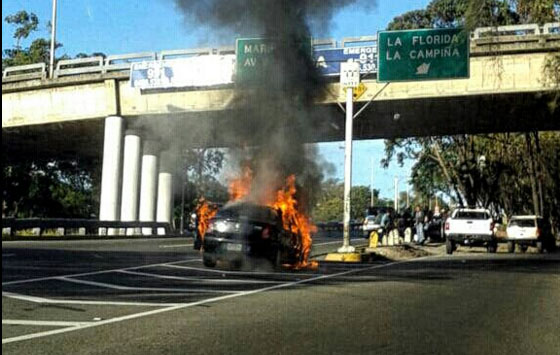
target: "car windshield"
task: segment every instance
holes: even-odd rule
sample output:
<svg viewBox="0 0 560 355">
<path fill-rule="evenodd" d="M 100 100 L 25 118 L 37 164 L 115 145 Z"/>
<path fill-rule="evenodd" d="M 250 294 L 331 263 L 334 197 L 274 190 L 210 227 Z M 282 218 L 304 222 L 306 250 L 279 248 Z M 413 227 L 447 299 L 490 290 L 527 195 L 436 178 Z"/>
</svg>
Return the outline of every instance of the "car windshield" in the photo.
<svg viewBox="0 0 560 355">
<path fill-rule="evenodd" d="M 458 211 L 455 216 L 455 219 L 478 219 L 483 220 L 488 219 L 490 218 L 487 212 L 469 211 Z"/>
<path fill-rule="evenodd" d="M 268 207 L 245 203 L 240 203 L 224 207 L 218 211 L 215 217 L 217 219 L 232 219 L 247 218 L 250 220 L 254 221 L 272 223 L 276 223 L 278 215 L 276 211 Z"/>
<path fill-rule="evenodd" d="M 536 221 L 533 219 L 512 219 L 509 224 L 510 227 L 526 227 L 528 228 L 535 227 Z"/>
</svg>

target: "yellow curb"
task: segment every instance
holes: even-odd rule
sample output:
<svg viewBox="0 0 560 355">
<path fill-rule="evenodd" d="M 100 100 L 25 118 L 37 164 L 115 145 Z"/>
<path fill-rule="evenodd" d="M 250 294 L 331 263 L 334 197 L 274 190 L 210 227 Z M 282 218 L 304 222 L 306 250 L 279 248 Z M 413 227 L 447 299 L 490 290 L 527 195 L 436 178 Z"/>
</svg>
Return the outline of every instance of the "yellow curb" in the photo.
<svg viewBox="0 0 560 355">
<path fill-rule="evenodd" d="M 339 262 L 361 262 L 361 254 L 359 253 L 331 253 L 327 254 L 324 260 L 326 261 Z"/>
</svg>

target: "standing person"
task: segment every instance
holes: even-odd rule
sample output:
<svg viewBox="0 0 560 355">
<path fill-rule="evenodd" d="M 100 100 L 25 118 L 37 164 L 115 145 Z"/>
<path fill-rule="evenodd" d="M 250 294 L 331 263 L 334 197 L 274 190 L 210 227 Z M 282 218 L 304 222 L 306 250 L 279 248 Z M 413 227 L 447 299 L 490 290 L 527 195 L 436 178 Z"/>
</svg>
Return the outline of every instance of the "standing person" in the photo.
<svg viewBox="0 0 560 355">
<path fill-rule="evenodd" d="M 417 205 L 415 209 L 414 219 L 415 223 L 416 233 L 416 244 L 423 244 L 424 242 L 424 219 L 425 217 L 423 212 L 419 205 Z"/>
</svg>

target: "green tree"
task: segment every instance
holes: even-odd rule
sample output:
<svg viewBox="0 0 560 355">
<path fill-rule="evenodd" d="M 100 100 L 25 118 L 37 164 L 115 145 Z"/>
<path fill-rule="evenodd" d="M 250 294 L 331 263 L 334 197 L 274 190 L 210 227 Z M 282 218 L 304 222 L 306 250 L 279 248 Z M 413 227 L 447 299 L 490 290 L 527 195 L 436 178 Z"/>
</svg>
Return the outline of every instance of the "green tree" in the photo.
<svg viewBox="0 0 560 355">
<path fill-rule="evenodd" d="M 6 23 L 16 26 L 13 36 L 16 41 L 15 48 L 20 50 L 20 43 L 22 39 L 26 39 L 31 33 L 31 32 L 36 31 L 39 23 L 38 17 L 33 13 L 29 13 L 23 10 L 11 15 L 5 17 Z"/>
<path fill-rule="evenodd" d="M 322 183 L 318 201 L 312 211 L 313 220 L 317 222 L 342 221 L 343 217 L 344 193 L 344 184 L 334 179 L 328 179 Z M 351 219 L 359 220 L 365 217 L 367 209 L 370 205 L 371 195 L 371 191 L 369 186 L 353 186 L 351 190 Z M 374 204 L 378 203 L 379 190 L 374 189 Z"/>
</svg>

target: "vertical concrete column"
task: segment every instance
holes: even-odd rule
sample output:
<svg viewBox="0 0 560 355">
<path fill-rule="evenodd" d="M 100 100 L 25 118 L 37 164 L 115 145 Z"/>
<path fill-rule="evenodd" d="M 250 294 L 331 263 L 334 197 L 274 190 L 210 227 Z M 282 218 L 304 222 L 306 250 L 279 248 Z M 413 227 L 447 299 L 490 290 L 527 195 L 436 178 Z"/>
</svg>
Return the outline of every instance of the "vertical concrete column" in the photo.
<svg viewBox="0 0 560 355">
<path fill-rule="evenodd" d="M 125 131 L 124 143 L 123 166 L 123 171 L 120 220 L 124 222 L 132 222 L 138 220 L 140 172 L 141 139 L 139 132 L 131 130 Z M 135 234 L 135 228 L 126 228 L 126 234 L 131 235 Z"/>
<path fill-rule="evenodd" d="M 110 116 L 105 119 L 104 142 L 101 186 L 99 219 L 103 221 L 114 221 L 118 220 L 119 214 L 119 190 L 122 146 L 123 118 L 116 116 Z M 109 234 L 115 234 L 114 229 L 109 229 Z"/>
<path fill-rule="evenodd" d="M 156 194 L 157 192 L 158 165 L 157 148 L 157 143 L 153 141 L 146 141 L 144 144 L 143 151 L 141 173 L 140 195 L 139 220 L 143 222 L 151 222 L 155 221 Z M 151 228 L 142 228 L 142 234 L 147 235 L 153 234 Z"/>
<path fill-rule="evenodd" d="M 160 155 L 160 166 L 158 178 L 158 191 L 157 198 L 156 221 L 159 222 L 172 223 L 173 199 L 173 176 L 171 172 L 172 171 L 171 156 L 170 152 L 162 152 Z M 158 234 L 164 235 L 166 231 L 162 228 L 158 228 Z"/>
</svg>

